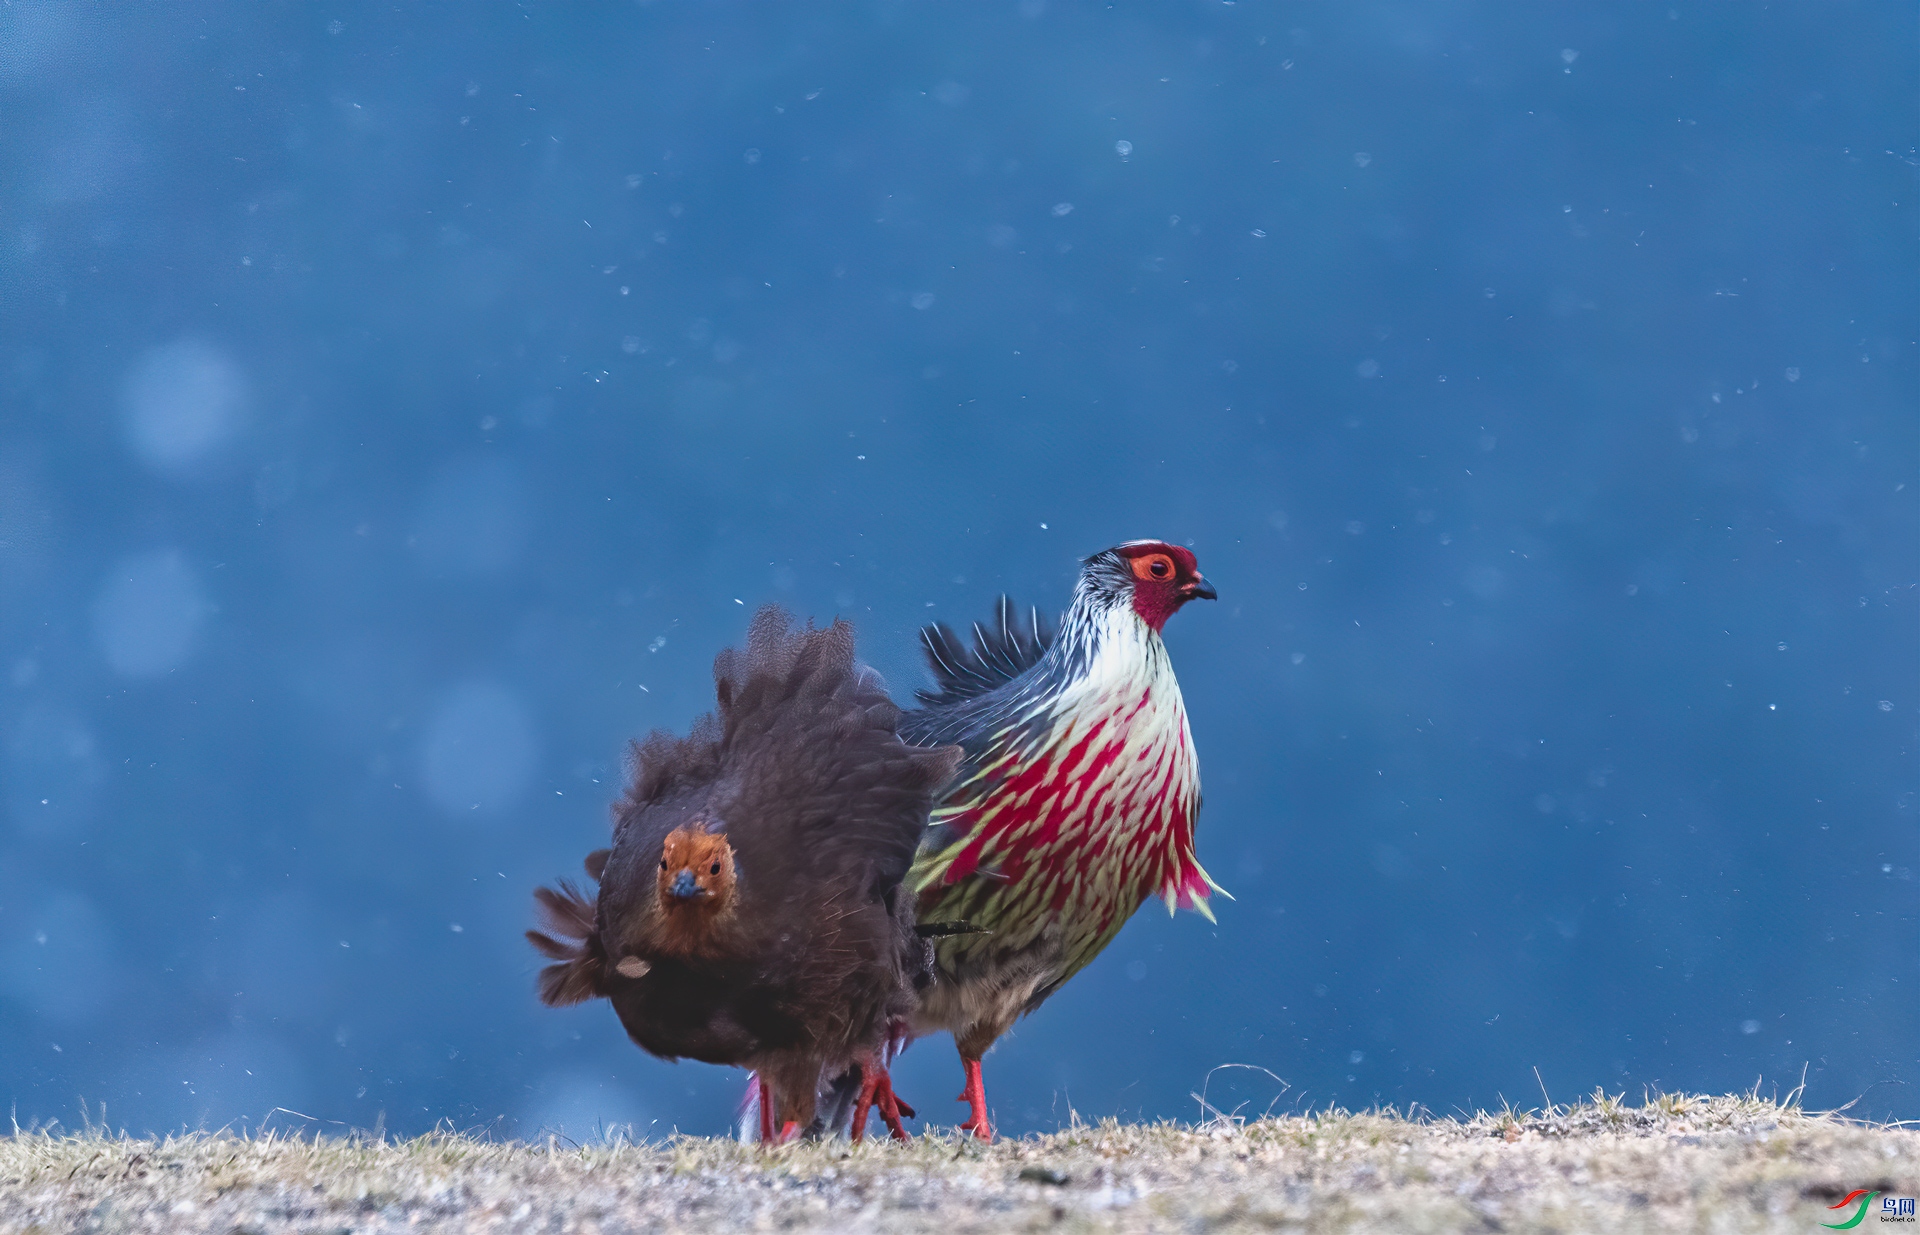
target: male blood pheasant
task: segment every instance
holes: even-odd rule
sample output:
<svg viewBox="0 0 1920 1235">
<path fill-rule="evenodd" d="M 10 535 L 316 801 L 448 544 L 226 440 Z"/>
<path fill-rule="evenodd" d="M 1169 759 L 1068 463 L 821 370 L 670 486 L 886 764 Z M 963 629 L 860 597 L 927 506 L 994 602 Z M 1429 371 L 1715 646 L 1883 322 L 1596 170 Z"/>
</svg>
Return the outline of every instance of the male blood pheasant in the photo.
<svg viewBox="0 0 1920 1235">
<path fill-rule="evenodd" d="M 964 1129 L 989 1139 L 981 1057 L 1018 1017 L 1032 1011 L 1102 950 L 1150 895 L 1213 918 L 1206 901 L 1217 886 L 1195 860 L 1193 830 L 1200 799 L 1198 769 L 1183 700 L 1159 632 L 1168 618 L 1189 600 L 1217 598 L 1188 549 L 1157 541 L 1133 541 L 1088 557 L 1057 637 L 1046 630 L 1036 609 L 1024 626 L 1003 595 L 992 631 L 975 624 L 971 651 L 944 625 L 929 626 L 921 635 L 940 689 L 918 692 L 924 707 L 901 716 L 899 734 L 918 746 L 962 746 L 962 764 L 941 793 L 909 876 L 921 923 L 969 923 L 979 932 L 947 935 L 937 942 L 935 982 L 920 993 L 913 1032 L 951 1031 L 963 1061 L 970 1115 Z"/>
</svg>

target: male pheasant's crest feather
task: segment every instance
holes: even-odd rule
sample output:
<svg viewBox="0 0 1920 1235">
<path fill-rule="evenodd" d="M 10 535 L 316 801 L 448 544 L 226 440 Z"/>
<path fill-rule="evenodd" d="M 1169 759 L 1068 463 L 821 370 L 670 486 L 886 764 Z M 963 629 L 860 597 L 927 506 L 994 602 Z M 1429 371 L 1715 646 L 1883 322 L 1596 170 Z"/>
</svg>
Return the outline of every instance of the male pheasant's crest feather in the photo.
<svg viewBox="0 0 1920 1235">
<path fill-rule="evenodd" d="M 994 619 L 987 628 L 976 622 L 971 625 L 974 638 L 972 649 L 945 623 L 934 623 L 921 630 L 922 643 L 938 689 L 915 691 L 917 700 L 930 708 L 984 696 L 1016 678 L 1040 661 L 1057 636 L 1054 627 L 1043 618 L 1036 607 L 1030 609 L 1024 624 L 1008 596 L 1002 594 L 997 603 Z"/>
</svg>

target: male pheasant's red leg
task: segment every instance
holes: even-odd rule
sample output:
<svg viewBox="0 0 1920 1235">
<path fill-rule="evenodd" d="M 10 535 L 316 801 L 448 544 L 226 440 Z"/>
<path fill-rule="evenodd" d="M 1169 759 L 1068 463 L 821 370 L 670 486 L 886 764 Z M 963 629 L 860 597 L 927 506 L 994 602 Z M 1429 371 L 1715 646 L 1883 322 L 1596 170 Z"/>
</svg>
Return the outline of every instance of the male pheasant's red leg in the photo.
<svg viewBox="0 0 1920 1235">
<path fill-rule="evenodd" d="M 966 1088 L 958 1100 L 968 1102 L 970 1107 L 970 1118 L 960 1126 L 962 1132 L 970 1132 L 980 1140 L 991 1140 L 992 1133 L 987 1114 L 981 1066 L 979 1058 L 969 1058 L 963 1055 L 962 1060 L 966 1075 Z"/>
<path fill-rule="evenodd" d="M 759 1092 L 759 1110 L 760 1140 L 763 1145 L 770 1144 L 774 1141 L 774 1115 L 770 1087 L 764 1077 L 758 1080 Z"/>
<path fill-rule="evenodd" d="M 863 1139 L 865 1127 L 875 1100 L 875 1094 L 887 1076 L 875 1060 L 862 1065 L 862 1087 L 854 1109 L 850 1130 L 851 1142 L 858 1143 Z"/>
</svg>

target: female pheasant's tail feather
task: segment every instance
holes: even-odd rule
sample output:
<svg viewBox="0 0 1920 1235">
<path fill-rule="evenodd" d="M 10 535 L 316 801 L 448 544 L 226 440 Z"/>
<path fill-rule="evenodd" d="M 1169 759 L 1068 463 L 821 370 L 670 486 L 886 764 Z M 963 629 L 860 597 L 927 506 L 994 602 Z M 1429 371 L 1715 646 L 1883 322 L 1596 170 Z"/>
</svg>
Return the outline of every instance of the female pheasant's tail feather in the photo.
<svg viewBox="0 0 1920 1235">
<path fill-rule="evenodd" d="M 531 944 L 546 957 L 559 963 L 543 968 L 538 979 L 539 996 L 546 1006 L 569 1006 L 604 994 L 603 979 L 605 955 L 596 927 L 596 908 L 579 889 L 563 879 L 558 890 L 540 886 L 535 893 L 541 923 L 547 933 L 530 929 L 525 934 Z"/>
</svg>

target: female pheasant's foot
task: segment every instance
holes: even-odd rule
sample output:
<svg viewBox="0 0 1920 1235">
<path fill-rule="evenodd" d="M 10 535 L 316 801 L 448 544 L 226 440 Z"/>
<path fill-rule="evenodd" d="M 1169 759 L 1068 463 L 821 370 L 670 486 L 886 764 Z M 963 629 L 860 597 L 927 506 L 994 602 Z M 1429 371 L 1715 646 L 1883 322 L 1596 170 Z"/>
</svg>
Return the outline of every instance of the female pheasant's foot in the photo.
<svg viewBox="0 0 1920 1235">
<path fill-rule="evenodd" d="M 802 1130 L 799 1122 L 790 1120 L 783 1125 L 778 1138 L 778 1143 L 783 1145 L 798 1139 Z"/>
<path fill-rule="evenodd" d="M 774 1143 L 774 1116 L 772 1096 L 770 1087 L 764 1078 L 758 1078 L 758 1085 L 760 1142 L 764 1145 Z"/>
<path fill-rule="evenodd" d="M 889 1074 L 882 1070 L 877 1089 L 877 1099 L 882 1118 L 893 1138 L 902 1142 L 910 1139 L 902 1123 L 902 1117 L 912 1117 L 916 1114 L 913 1108 L 899 1099 L 892 1088 Z"/>
<path fill-rule="evenodd" d="M 962 1056 L 962 1060 L 966 1075 L 966 1086 L 964 1092 L 955 1100 L 967 1102 L 970 1107 L 970 1117 L 959 1129 L 964 1132 L 970 1132 L 980 1140 L 991 1141 L 993 1133 L 988 1120 L 980 1059 Z"/>
<path fill-rule="evenodd" d="M 872 1110 L 877 1104 L 883 1120 L 894 1138 L 903 1141 L 909 1138 L 901 1123 L 902 1116 L 913 1117 L 915 1113 L 912 1107 L 901 1101 L 893 1092 L 888 1071 L 876 1056 L 862 1065 L 863 1083 L 854 1111 L 851 1127 L 851 1140 L 856 1143 L 862 1140 L 866 1124 Z"/>
<path fill-rule="evenodd" d="M 863 1066 L 863 1078 L 861 1090 L 855 1104 L 850 1126 L 850 1139 L 854 1144 L 863 1141 L 865 1127 L 875 1100 L 876 1094 L 884 1073 L 878 1071 L 870 1065 Z"/>
</svg>

